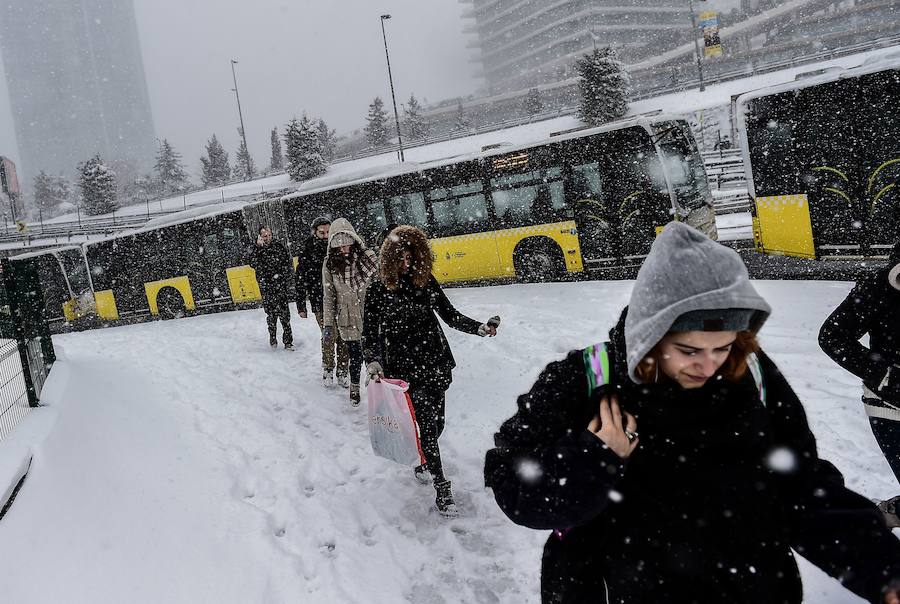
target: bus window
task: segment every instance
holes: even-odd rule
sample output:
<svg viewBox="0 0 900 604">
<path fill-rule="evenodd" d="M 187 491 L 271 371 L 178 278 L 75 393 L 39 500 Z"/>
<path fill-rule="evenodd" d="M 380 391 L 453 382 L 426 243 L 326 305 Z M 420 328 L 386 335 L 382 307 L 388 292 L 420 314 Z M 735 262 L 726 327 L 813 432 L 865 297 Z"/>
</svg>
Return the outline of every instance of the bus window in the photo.
<svg viewBox="0 0 900 604">
<path fill-rule="evenodd" d="M 389 202 L 393 222 L 400 225 L 406 224 L 418 227 L 428 232 L 428 217 L 423 193 L 414 193 L 410 194 L 400 195 L 392 197 Z"/>
<path fill-rule="evenodd" d="M 542 170 L 536 170 L 525 173 L 496 177 L 491 180 L 493 205 L 499 228 L 508 228 L 556 222 L 567 219 L 564 189 L 561 167 Z"/>
<path fill-rule="evenodd" d="M 442 188 L 434 189 L 428 192 L 428 198 L 431 203 L 434 220 L 434 237 L 459 235 L 489 230 L 488 214 L 485 196 L 482 190 L 482 184 L 479 180 L 475 182 L 448 188 Z"/>
</svg>

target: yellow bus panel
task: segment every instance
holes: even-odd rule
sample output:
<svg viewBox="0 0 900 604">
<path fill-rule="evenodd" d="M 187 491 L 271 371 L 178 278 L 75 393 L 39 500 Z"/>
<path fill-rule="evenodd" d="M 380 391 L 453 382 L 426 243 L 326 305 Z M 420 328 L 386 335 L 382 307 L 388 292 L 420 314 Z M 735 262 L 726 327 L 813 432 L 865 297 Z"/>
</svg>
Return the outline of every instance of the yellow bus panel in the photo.
<svg viewBox="0 0 900 604">
<path fill-rule="evenodd" d="M 258 283 L 255 277 L 255 270 L 248 265 L 233 267 L 226 270 L 227 278 L 233 301 L 237 303 L 260 300 L 261 295 Z"/>
<path fill-rule="evenodd" d="M 500 271 L 505 276 L 515 276 L 515 270 L 513 260 L 514 250 L 520 241 L 533 237 L 546 237 L 551 239 L 560 246 L 565 260 L 566 270 L 570 272 L 580 272 L 584 271 L 576 227 L 574 220 L 557 223 L 537 225 L 503 230 L 494 233 L 500 260 Z"/>
<path fill-rule="evenodd" d="M 165 287 L 174 287 L 182 296 L 186 310 L 195 310 L 195 304 L 191 290 L 189 281 L 186 276 L 178 277 L 145 283 L 145 288 L 150 310 L 152 315 L 158 315 L 159 311 L 157 301 L 158 292 Z"/>
<path fill-rule="evenodd" d="M 761 251 L 772 254 L 808 258 L 815 258 L 815 251 L 807 194 L 759 197 L 756 201 L 757 220 L 754 225 L 757 231 L 758 243 Z"/>
<path fill-rule="evenodd" d="M 119 315 L 114 295 L 112 290 L 95 291 L 94 295 L 97 313 L 100 318 L 111 320 L 119 320 Z"/>
</svg>

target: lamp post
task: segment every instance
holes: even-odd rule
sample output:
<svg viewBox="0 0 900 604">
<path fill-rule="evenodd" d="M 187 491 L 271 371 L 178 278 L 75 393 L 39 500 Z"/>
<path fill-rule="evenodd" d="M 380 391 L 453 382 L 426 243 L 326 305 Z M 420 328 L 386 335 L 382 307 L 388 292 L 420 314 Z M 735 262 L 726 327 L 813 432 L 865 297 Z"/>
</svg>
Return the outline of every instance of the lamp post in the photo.
<svg viewBox="0 0 900 604">
<path fill-rule="evenodd" d="M 384 14 L 380 16 L 381 25 L 383 36 L 390 86 L 394 113 L 395 115 L 395 122 L 399 148 L 398 153 L 400 162 L 405 161 L 397 107 L 390 63 L 384 23 L 386 20 L 391 18 L 391 14 Z"/>
<path fill-rule="evenodd" d="M 236 78 L 234 65 L 239 62 L 231 58 L 231 66 L 233 77 L 234 87 L 232 90 L 235 92 L 239 114 L 239 118 L 241 129 L 241 133 L 243 141 L 244 147 L 249 153 L 249 149 L 247 145 L 246 137 L 239 96 L 238 87 L 236 82 Z M 245 176 L 249 177 L 249 173 Z"/>
<path fill-rule="evenodd" d="M 691 36 L 694 42 L 699 81 L 699 91 L 704 91 L 705 89 L 703 78 L 700 49 L 697 37 L 697 21 L 693 6 L 693 0 L 689 0 L 689 6 L 692 25 Z"/>
</svg>

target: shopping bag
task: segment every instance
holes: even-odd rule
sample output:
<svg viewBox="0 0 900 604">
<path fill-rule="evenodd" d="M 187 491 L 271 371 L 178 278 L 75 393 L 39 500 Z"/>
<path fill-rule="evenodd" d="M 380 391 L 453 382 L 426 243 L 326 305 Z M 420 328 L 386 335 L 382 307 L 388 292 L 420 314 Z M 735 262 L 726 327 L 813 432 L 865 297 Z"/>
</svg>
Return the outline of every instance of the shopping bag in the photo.
<svg viewBox="0 0 900 604">
<path fill-rule="evenodd" d="M 402 380 L 386 379 L 379 381 L 371 380 L 367 386 L 367 398 L 370 436 L 371 444 L 375 454 L 403 465 L 418 466 L 425 463 L 411 400 L 407 392 L 408 384 Z"/>
</svg>

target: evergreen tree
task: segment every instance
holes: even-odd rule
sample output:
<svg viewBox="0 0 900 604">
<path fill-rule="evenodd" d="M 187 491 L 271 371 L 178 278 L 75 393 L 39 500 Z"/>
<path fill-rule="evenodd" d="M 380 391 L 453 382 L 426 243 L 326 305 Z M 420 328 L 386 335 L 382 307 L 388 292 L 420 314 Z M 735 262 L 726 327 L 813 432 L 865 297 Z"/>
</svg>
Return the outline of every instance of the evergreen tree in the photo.
<svg viewBox="0 0 900 604">
<path fill-rule="evenodd" d="M 60 206 L 71 203 L 72 192 L 70 182 L 61 176 L 51 176 L 42 170 L 34 179 L 33 188 L 34 206 L 45 219 L 59 213 L 64 209 Z"/>
<path fill-rule="evenodd" d="M 371 147 L 375 148 L 384 146 L 388 143 L 387 120 L 387 114 L 384 109 L 383 101 L 379 97 L 375 97 L 369 108 L 365 130 L 366 139 Z"/>
<path fill-rule="evenodd" d="M 321 149 L 321 154 L 327 163 L 332 162 L 336 154 L 337 142 L 336 134 L 335 130 L 330 130 L 324 120 L 320 118 L 316 125 L 316 129 Z"/>
<path fill-rule="evenodd" d="M 245 143 L 242 129 L 238 127 L 238 133 L 240 142 L 236 157 L 234 170 L 235 174 L 247 180 L 252 179 L 255 174 L 255 165 L 253 160 Z"/>
<path fill-rule="evenodd" d="M 273 171 L 280 171 L 284 169 L 284 164 L 282 147 L 276 126 L 271 132 L 271 152 L 270 169 Z"/>
<path fill-rule="evenodd" d="M 459 99 L 457 107 L 456 122 L 455 120 L 454 131 L 465 132 L 469 131 L 471 128 L 471 124 L 467 115 L 464 110 L 462 99 Z"/>
<path fill-rule="evenodd" d="M 543 110 L 543 104 L 541 99 L 539 90 L 536 88 L 531 88 L 528 93 L 523 103 L 523 112 L 529 116 L 533 116 L 542 112 Z"/>
<path fill-rule="evenodd" d="M 206 157 L 201 157 L 203 185 L 207 187 L 212 186 L 225 185 L 231 176 L 231 169 L 228 155 L 214 133 L 206 145 Z"/>
<path fill-rule="evenodd" d="M 579 115 L 584 122 L 590 126 L 596 126 L 623 116 L 627 111 L 628 105 L 627 98 L 630 79 L 614 49 L 608 48 L 597 48 L 576 61 L 575 67 L 579 75 L 580 101 Z"/>
<path fill-rule="evenodd" d="M 300 121 L 294 117 L 287 126 L 285 134 L 285 144 L 287 151 L 287 171 L 293 181 L 300 181 L 307 180 L 325 174 L 327 167 L 327 163 L 323 157 L 321 143 L 317 128 L 305 113 Z"/>
<path fill-rule="evenodd" d="M 155 167 L 156 177 L 156 186 L 160 194 L 167 195 L 184 189 L 188 183 L 188 179 L 182 159 L 181 155 L 175 151 L 173 147 L 168 143 L 167 139 L 163 139 L 157 154 Z"/>
<path fill-rule="evenodd" d="M 97 215 L 112 212 L 118 208 L 116 174 L 104 164 L 99 154 L 87 161 L 79 164 L 78 169 L 80 174 L 79 181 L 82 203 L 85 210 L 89 215 Z"/>
<path fill-rule="evenodd" d="M 427 137 L 429 128 L 427 123 L 420 113 L 422 107 L 412 93 L 404 110 L 405 116 L 404 122 L 406 127 L 407 135 L 410 140 L 422 140 Z"/>
</svg>

